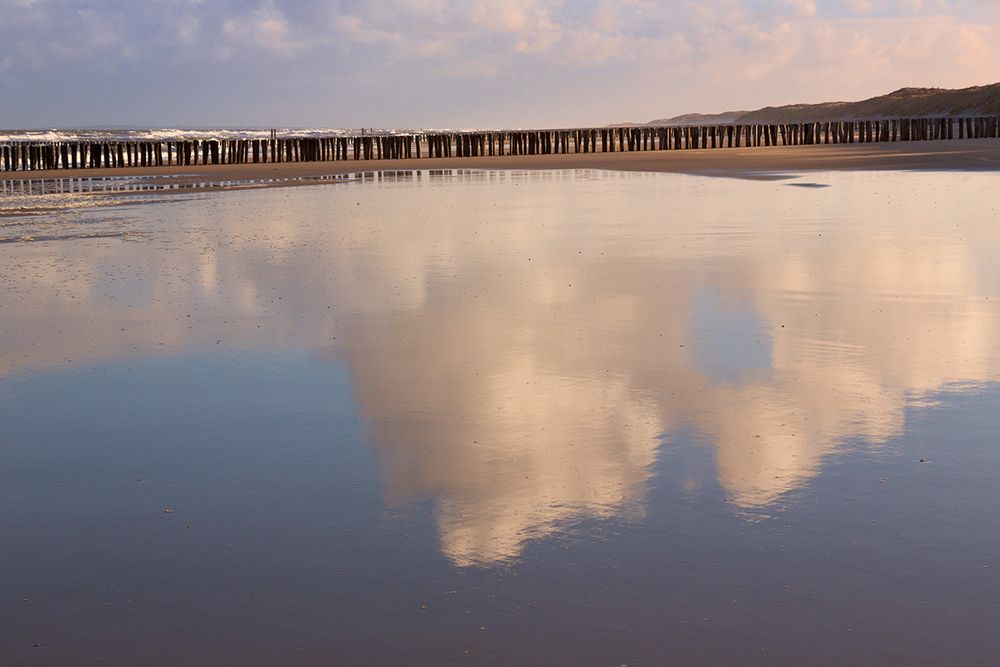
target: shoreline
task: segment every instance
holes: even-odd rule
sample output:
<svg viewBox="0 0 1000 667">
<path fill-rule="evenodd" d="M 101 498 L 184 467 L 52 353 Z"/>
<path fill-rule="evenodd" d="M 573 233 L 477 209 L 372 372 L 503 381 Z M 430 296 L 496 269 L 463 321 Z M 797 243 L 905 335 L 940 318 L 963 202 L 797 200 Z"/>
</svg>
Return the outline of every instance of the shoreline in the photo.
<svg viewBox="0 0 1000 667">
<path fill-rule="evenodd" d="M 203 181 L 245 181 L 274 178 L 291 180 L 272 184 L 276 186 L 295 184 L 295 179 L 365 172 L 453 169 L 528 170 L 590 169 L 670 173 L 765 180 L 780 178 L 779 174 L 815 171 L 1000 170 L 1000 140 L 988 138 L 884 143 L 789 146 L 719 149 L 700 149 L 663 151 L 431 158 L 179 166 L 118 168 L 93 168 L 4 172 L 0 181 L 27 181 L 116 177 L 172 177 L 177 184 L 191 184 Z"/>
</svg>

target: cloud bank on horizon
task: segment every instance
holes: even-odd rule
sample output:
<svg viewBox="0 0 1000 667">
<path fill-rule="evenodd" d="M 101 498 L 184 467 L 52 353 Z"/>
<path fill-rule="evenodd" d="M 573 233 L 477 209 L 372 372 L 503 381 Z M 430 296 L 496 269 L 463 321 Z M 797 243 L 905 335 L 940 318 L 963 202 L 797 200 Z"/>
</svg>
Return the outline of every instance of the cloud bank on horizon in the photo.
<svg viewBox="0 0 1000 667">
<path fill-rule="evenodd" d="M 865 98 L 908 85 L 958 87 L 1000 81 L 1000 2 L 989 0 L 146 0 L 0 0 L 0 127 L 60 127 L 84 125 L 426 127 L 565 126 L 651 119 L 691 111 L 709 112 L 777 104 Z"/>
</svg>

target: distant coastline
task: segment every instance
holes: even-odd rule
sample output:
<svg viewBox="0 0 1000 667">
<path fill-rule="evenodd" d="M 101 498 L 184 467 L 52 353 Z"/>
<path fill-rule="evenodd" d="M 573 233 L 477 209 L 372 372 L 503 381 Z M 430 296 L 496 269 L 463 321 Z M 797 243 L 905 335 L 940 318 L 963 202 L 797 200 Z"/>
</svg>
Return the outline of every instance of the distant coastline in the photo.
<svg viewBox="0 0 1000 667">
<path fill-rule="evenodd" d="M 917 118 L 938 116 L 969 117 L 1000 114 L 1000 83 L 956 89 L 909 87 L 860 101 L 836 101 L 808 104 L 799 103 L 766 107 L 754 110 L 725 111 L 720 113 L 688 113 L 668 118 L 662 118 L 641 123 L 617 123 L 612 126 L 667 126 L 725 124 L 788 123 L 853 120 L 880 120 L 903 117 Z"/>
</svg>

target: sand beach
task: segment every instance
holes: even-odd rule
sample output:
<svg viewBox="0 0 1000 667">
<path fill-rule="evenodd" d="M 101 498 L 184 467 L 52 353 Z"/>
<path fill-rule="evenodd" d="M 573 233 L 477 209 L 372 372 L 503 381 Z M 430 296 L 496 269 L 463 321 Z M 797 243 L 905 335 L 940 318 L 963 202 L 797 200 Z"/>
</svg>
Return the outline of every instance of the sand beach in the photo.
<svg viewBox="0 0 1000 667">
<path fill-rule="evenodd" d="M 957 0 L 646 0 L 639 2 L 536 0 L 137 2 L 122 0 L 0 0 L 0 645 L 0 667 L 111 665 L 159 667 L 497 666 L 996 667 L 1000 653 L 1000 131 L 1000 3 Z"/>
<path fill-rule="evenodd" d="M 547 170 L 554 169 L 604 169 L 622 171 L 677 173 L 746 178 L 772 178 L 776 175 L 819 170 L 875 171 L 896 170 L 1000 170 L 1000 141 L 993 139 L 966 139 L 947 141 L 762 147 L 706 150 L 594 153 L 476 157 L 425 158 L 398 160 L 356 160 L 321 162 L 301 162 L 58 170 L 3 173 L 2 179 L 15 181 L 61 178 L 173 176 L 178 183 L 196 183 L 208 178 L 214 181 L 231 181 L 275 178 L 292 179 L 371 171 L 455 169 Z"/>
</svg>

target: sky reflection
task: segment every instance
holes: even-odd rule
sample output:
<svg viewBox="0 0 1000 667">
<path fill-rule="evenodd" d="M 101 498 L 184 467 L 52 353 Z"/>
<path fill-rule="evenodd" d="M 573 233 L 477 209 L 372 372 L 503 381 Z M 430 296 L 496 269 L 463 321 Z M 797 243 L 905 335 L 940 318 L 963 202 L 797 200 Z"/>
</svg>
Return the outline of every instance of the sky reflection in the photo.
<svg viewBox="0 0 1000 667">
<path fill-rule="evenodd" d="M 578 517 L 644 517 L 649 480 L 665 433 L 690 428 L 712 445 L 718 483 L 737 510 L 762 511 L 817 476 L 825 460 L 851 439 L 877 449 L 906 430 L 906 408 L 941 390 L 962 391 L 997 379 L 998 322 L 997 199 L 990 174 L 814 174 L 807 178 L 831 187 L 817 188 L 661 174 L 451 172 L 395 175 L 361 182 L 204 195 L 95 212 L 57 224 L 137 233 L 136 239 L 98 238 L 0 245 L 0 376 L 206 350 L 302 350 L 349 368 L 354 401 L 378 460 L 389 508 L 432 499 L 443 553 L 456 565 L 483 565 L 516 559 L 528 540 L 551 534 Z"/>
</svg>

